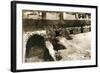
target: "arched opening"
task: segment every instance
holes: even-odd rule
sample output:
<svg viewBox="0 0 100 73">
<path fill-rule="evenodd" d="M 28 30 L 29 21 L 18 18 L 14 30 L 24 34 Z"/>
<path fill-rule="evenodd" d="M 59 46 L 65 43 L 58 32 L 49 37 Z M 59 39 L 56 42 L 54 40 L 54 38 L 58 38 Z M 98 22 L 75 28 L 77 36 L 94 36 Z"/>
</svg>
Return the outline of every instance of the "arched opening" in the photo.
<svg viewBox="0 0 100 73">
<path fill-rule="evenodd" d="M 45 45 L 45 38 L 42 36 L 37 34 L 33 34 L 35 35 L 30 36 L 28 40 L 27 39 L 26 47 L 25 58 L 25 62 L 32 62 L 45 61 L 53 61 L 53 59 L 49 53 L 49 52 Z M 31 57 L 31 61 L 29 60 Z"/>
</svg>

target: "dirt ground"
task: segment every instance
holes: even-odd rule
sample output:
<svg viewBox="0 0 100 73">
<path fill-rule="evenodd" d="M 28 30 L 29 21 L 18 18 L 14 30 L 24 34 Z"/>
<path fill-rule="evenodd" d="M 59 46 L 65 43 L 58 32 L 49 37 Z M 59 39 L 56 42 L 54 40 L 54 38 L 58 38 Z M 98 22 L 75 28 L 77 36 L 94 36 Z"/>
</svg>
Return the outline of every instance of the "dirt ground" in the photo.
<svg viewBox="0 0 100 73">
<path fill-rule="evenodd" d="M 72 35 L 70 36 L 74 39 L 70 40 L 68 40 L 64 37 L 59 37 L 58 40 L 59 38 L 59 43 L 65 46 L 66 48 L 67 49 L 61 50 L 59 50 L 60 54 L 62 57 L 63 58 L 59 61 L 77 60 L 87 60 L 91 59 L 91 36 L 90 38 L 91 32 L 86 32 L 88 33 L 82 33 L 74 35 Z M 32 58 L 28 58 L 24 59 L 28 61 L 26 62 L 43 62 L 43 59 L 41 59 L 37 57 L 30 57 Z M 24 34 L 24 38 L 25 38 L 26 35 L 30 35 L 28 34 Z M 24 43 L 25 42 L 27 38 L 26 36 L 26 39 L 23 39 Z M 24 46 L 24 50 L 25 48 L 25 43 L 23 44 Z"/>
</svg>

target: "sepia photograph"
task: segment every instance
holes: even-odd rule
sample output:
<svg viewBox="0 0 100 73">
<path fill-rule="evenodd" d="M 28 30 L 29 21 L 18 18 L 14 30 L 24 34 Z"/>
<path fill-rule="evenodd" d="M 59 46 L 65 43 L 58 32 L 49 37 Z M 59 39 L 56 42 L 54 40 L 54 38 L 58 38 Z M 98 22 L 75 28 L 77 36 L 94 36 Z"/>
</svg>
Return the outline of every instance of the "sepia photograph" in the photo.
<svg viewBox="0 0 100 73">
<path fill-rule="evenodd" d="M 23 30 L 23 48 L 26 49 L 25 52 L 25 61 L 23 62 L 37 62 L 54 61 L 66 61 L 73 60 L 71 61 L 78 60 L 90 60 L 91 58 L 91 35 L 90 37 L 91 31 L 91 13 L 73 12 L 64 12 L 46 11 L 42 11 L 26 10 L 22 10 L 22 16 L 23 26 L 22 24 Z"/>
<path fill-rule="evenodd" d="M 48 70 L 61 69 L 78 68 L 93 67 L 97 67 L 97 6 L 80 5 L 62 4 L 50 3 L 32 2 L 28 2 L 12 1 L 11 6 L 12 6 L 11 13 L 11 35 L 12 33 L 11 42 L 11 68 L 12 72 L 25 71 L 29 71 Z"/>
</svg>

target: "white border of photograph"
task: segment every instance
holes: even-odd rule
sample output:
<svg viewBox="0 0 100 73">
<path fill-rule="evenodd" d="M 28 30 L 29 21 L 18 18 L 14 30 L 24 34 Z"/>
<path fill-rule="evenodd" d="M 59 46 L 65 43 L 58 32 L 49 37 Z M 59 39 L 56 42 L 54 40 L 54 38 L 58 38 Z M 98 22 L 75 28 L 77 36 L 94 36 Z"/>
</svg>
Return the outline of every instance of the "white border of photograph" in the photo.
<svg viewBox="0 0 100 73">
<path fill-rule="evenodd" d="M 96 48 L 96 44 L 95 39 L 96 41 L 95 37 L 96 38 L 95 34 L 96 36 L 96 12 L 95 14 L 96 10 L 95 12 L 96 9 L 92 8 L 87 8 L 75 7 L 59 6 L 42 5 L 36 5 L 32 4 L 34 5 L 30 4 L 29 5 L 27 4 L 17 4 L 17 13 L 16 17 L 17 16 L 16 22 L 16 26 L 17 32 L 16 30 L 17 37 L 16 44 L 17 42 L 16 47 L 17 45 L 16 50 L 17 53 L 16 57 L 17 55 L 16 60 L 17 64 L 16 67 L 17 65 L 17 70 L 28 69 L 33 69 L 44 68 L 48 68 L 61 67 L 65 67 L 80 66 L 95 65 L 96 61 L 95 63 L 96 59 L 96 50 L 95 46 Z M 66 61 L 50 62 L 45 62 L 29 63 L 24 63 L 22 60 L 23 56 L 22 56 L 22 10 L 34 10 L 49 11 L 55 11 L 70 12 L 80 12 L 91 13 L 91 60 L 86 60 L 78 61 L 80 60 L 76 61 Z M 25 54 L 25 48 L 23 51 L 24 51 L 23 55 L 26 55 Z"/>
</svg>

